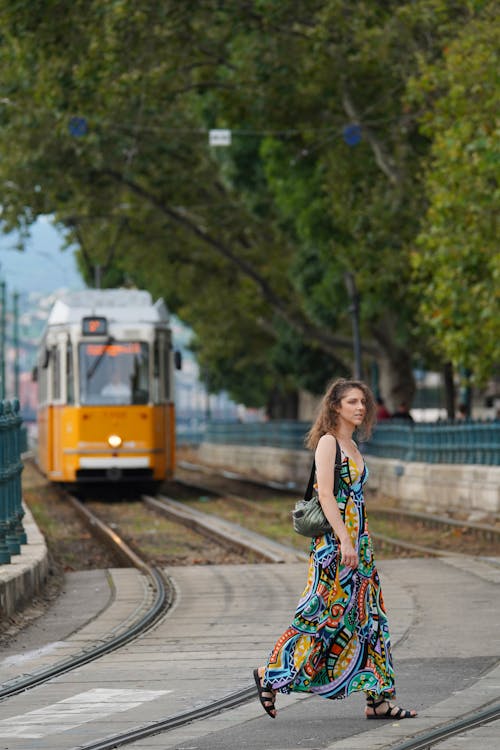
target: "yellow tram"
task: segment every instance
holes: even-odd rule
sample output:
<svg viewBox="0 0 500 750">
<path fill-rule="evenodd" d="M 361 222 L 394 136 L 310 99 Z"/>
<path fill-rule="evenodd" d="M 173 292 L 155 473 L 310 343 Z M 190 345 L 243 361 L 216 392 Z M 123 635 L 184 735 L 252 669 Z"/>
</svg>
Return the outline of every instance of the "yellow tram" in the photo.
<svg viewBox="0 0 500 750">
<path fill-rule="evenodd" d="M 38 458 L 40 467 L 50 480 L 63 483 L 114 481 L 158 482 L 173 475 L 175 456 L 175 414 L 173 396 L 173 369 L 181 363 L 173 351 L 168 312 L 163 300 L 153 301 L 148 291 L 117 289 L 113 290 L 90 290 L 68 294 L 58 299 L 51 310 L 40 346 L 35 370 L 39 393 L 38 422 Z"/>
</svg>

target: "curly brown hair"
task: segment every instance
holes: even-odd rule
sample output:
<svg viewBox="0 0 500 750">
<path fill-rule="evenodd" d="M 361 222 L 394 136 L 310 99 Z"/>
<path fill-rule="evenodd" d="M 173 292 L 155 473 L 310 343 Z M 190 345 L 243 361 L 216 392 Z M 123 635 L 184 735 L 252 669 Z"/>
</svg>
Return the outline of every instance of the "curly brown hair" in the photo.
<svg viewBox="0 0 500 750">
<path fill-rule="evenodd" d="M 338 415 L 337 411 L 342 399 L 349 390 L 356 388 L 363 392 L 366 403 L 366 411 L 364 419 L 358 430 L 358 435 L 362 440 L 370 437 L 376 418 L 376 406 L 374 397 L 368 386 L 361 381 L 339 378 L 330 383 L 322 400 L 315 420 L 305 439 L 305 445 L 314 451 L 321 436 L 328 433 L 335 435 L 338 424 Z"/>
</svg>

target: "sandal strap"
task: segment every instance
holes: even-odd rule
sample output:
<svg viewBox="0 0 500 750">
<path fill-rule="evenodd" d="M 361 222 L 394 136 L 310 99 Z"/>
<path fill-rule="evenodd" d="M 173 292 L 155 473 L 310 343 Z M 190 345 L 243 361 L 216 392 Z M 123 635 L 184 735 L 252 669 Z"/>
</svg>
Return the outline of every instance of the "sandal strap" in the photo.
<svg viewBox="0 0 500 750">
<path fill-rule="evenodd" d="M 391 713 L 391 717 L 392 716 L 396 719 L 407 718 L 411 718 L 411 713 L 409 710 L 401 708 L 398 706 L 393 706 L 391 710 L 392 711 L 397 709 L 397 712 L 393 714 Z"/>
<path fill-rule="evenodd" d="M 388 702 L 388 699 L 383 696 L 377 696 L 377 698 L 373 697 L 374 696 L 367 695 L 366 700 L 367 706 L 371 708 L 376 709 L 376 708 L 384 703 Z"/>
<path fill-rule="evenodd" d="M 374 710 L 374 715 L 388 717 L 396 719 L 396 720 L 401 719 L 411 718 L 411 711 L 400 707 L 396 705 L 391 705 L 390 701 L 386 698 L 383 698 L 377 701 L 373 698 L 371 703 L 367 701 L 367 705 Z M 377 713 L 376 709 L 384 703 L 387 703 L 387 709 L 382 713 Z"/>
</svg>

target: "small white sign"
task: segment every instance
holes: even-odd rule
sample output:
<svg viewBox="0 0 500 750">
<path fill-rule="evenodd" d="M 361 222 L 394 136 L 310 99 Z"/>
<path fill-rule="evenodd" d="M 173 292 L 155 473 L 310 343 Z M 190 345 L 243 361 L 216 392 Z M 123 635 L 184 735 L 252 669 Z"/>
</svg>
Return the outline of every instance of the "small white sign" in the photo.
<svg viewBox="0 0 500 750">
<path fill-rule="evenodd" d="M 209 145 L 218 147 L 219 146 L 231 146 L 231 130 L 227 129 L 213 129 L 209 131 Z"/>
</svg>

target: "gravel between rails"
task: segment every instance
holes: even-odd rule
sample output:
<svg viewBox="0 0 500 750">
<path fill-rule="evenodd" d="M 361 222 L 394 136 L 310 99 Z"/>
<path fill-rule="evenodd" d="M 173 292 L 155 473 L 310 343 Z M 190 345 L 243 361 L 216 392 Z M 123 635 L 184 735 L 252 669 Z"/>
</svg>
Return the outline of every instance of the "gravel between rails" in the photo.
<svg viewBox="0 0 500 750">
<path fill-rule="evenodd" d="M 218 475 L 205 473 L 201 474 L 181 469 L 176 472 L 179 479 L 188 483 L 199 483 L 198 491 L 200 495 L 198 502 L 204 502 L 199 506 L 204 512 L 217 514 L 261 533 L 268 534 L 277 541 L 304 549 L 302 540 L 292 531 L 290 514 L 298 495 L 294 493 L 287 494 L 263 487 L 259 487 Z M 368 492 L 366 498 L 369 527 L 373 534 L 376 554 L 378 559 L 389 557 L 413 557 L 423 555 L 421 550 L 397 548 L 382 538 L 376 538 L 378 534 L 438 551 L 486 556 L 500 556 L 498 539 L 486 538 L 469 527 L 467 522 L 451 525 L 432 525 L 432 514 L 429 514 L 429 524 L 424 519 L 397 517 L 392 518 L 378 512 L 388 506 L 372 492 Z M 187 500 L 187 504 L 199 504 L 194 500 Z M 219 492 L 221 498 L 209 493 Z"/>
</svg>

